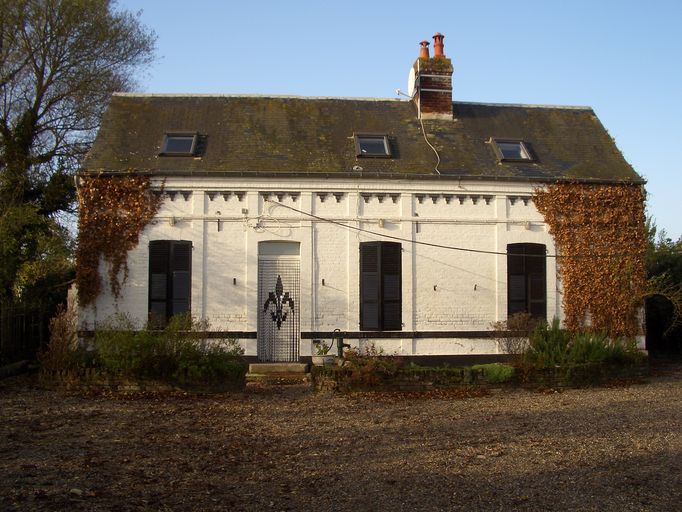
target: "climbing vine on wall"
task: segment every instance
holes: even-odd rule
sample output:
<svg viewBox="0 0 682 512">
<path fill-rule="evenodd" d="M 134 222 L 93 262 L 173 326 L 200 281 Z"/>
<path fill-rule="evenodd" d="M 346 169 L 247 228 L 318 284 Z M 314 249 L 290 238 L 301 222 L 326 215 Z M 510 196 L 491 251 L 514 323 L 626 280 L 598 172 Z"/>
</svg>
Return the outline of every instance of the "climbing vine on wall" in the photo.
<svg viewBox="0 0 682 512">
<path fill-rule="evenodd" d="M 567 183 L 553 185 L 535 191 L 533 199 L 538 209 L 543 215 L 557 246 L 559 272 L 563 287 L 563 304 L 566 328 L 574 330 L 588 327 L 606 332 L 612 337 L 632 337 L 642 332 L 637 312 L 643 301 L 646 283 L 646 241 L 643 187 L 633 185 L 598 185 Z"/>
<path fill-rule="evenodd" d="M 78 187 L 79 215 L 79 238 L 77 252 L 77 272 L 76 279 L 80 304 L 84 306 L 92 304 L 102 289 L 102 279 L 99 273 L 99 265 L 102 258 L 108 265 L 108 280 L 111 291 L 116 298 L 120 295 L 121 284 L 127 279 L 128 273 L 127 259 L 128 251 L 137 246 L 140 234 L 157 212 L 161 204 L 161 197 L 151 193 L 149 177 L 126 175 L 124 176 L 92 176 L 80 178 Z"/>
</svg>

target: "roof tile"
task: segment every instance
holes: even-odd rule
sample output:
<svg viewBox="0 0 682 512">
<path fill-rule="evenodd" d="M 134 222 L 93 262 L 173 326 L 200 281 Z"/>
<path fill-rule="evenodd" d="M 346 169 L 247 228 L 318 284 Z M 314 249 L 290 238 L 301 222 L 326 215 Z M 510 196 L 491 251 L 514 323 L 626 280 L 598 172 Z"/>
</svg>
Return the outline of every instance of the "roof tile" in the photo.
<svg viewBox="0 0 682 512">
<path fill-rule="evenodd" d="M 424 139 L 414 104 L 408 101 L 390 100 L 283 97 L 181 95 L 126 95 L 113 95 L 97 138 L 83 166 L 84 171 L 133 171 L 170 174 L 202 173 L 279 174 L 322 173 L 364 176 L 421 177 L 435 174 L 436 156 Z M 487 104 L 454 102 L 454 120 L 424 120 L 423 124 L 429 140 L 440 155 L 439 171 L 445 176 L 516 180 L 555 180 L 566 179 L 643 182 L 626 161 L 591 109 L 587 108 Z M 166 132 L 196 131 L 206 137 L 204 152 L 200 158 L 158 156 Z M 366 159 L 355 157 L 353 133 L 388 134 L 394 154 L 392 159 Z M 538 161 L 499 163 L 489 143 L 490 137 L 523 140 L 530 145 Z M 357 164 L 363 168 L 362 172 L 352 170 Z"/>
</svg>

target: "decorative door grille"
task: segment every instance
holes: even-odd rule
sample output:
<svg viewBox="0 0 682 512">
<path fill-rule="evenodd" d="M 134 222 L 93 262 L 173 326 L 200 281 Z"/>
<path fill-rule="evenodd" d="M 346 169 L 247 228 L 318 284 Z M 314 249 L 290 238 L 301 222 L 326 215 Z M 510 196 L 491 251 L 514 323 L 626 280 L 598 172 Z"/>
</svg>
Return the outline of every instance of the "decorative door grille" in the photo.
<svg viewBox="0 0 682 512">
<path fill-rule="evenodd" d="M 299 358 L 300 332 L 300 262 L 298 257 L 284 256 L 272 257 L 259 257 L 258 280 L 258 357 L 260 361 L 269 362 L 297 362 Z"/>
</svg>

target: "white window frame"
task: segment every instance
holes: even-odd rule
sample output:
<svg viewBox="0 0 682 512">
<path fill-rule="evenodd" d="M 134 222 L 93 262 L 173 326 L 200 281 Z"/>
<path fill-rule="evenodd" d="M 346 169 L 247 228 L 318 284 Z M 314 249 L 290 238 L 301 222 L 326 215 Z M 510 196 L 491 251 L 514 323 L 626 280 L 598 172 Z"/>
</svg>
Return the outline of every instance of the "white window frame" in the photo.
<svg viewBox="0 0 682 512">
<path fill-rule="evenodd" d="M 362 133 L 358 134 L 354 134 L 355 147 L 356 151 L 356 157 L 363 158 L 392 158 L 391 148 L 386 134 L 377 134 Z M 384 147 L 384 153 L 380 154 L 370 154 L 362 152 L 362 146 L 361 139 L 367 139 L 382 140 Z"/>
<path fill-rule="evenodd" d="M 495 152 L 500 162 L 533 162 L 535 159 L 527 144 L 524 141 L 516 139 L 499 139 L 493 138 L 491 141 Z M 504 153 L 500 146 L 502 144 L 511 144 L 518 145 L 522 158 L 513 158 L 505 157 Z"/>
<path fill-rule="evenodd" d="M 187 132 L 169 132 L 165 134 L 160 155 L 165 156 L 194 156 L 196 152 L 197 142 L 198 137 L 197 133 Z M 189 152 L 179 151 L 168 151 L 168 144 L 169 140 L 174 138 L 180 138 L 187 139 L 192 138 L 192 144 Z"/>
</svg>

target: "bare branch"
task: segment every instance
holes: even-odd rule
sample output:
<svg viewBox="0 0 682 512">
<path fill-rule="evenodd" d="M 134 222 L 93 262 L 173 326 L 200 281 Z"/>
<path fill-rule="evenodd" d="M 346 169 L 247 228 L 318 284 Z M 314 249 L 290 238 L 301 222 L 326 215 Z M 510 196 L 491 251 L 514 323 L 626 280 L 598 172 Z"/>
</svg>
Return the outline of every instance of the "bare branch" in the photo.
<svg viewBox="0 0 682 512">
<path fill-rule="evenodd" d="M 0 298 L 11 296 L 13 275 L 25 262 L 40 259 L 42 254 L 30 250 L 16 251 L 17 237 L 31 236 L 17 230 L 17 215 L 31 215 L 30 229 L 35 230 L 36 223 L 44 222 L 47 227 L 60 211 L 73 211 L 73 183 L 63 177 L 75 172 L 93 139 L 111 94 L 132 82 L 132 72 L 152 61 L 155 35 L 141 25 L 138 17 L 124 11 L 114 10 L 112 0 L 0 0 L 0 259 L 4 267 L 0 273 Z M 3 233 L 11 233 L 14 239 L 3 240 Z"/>
</svg>

